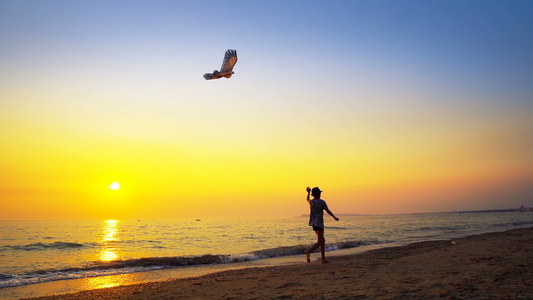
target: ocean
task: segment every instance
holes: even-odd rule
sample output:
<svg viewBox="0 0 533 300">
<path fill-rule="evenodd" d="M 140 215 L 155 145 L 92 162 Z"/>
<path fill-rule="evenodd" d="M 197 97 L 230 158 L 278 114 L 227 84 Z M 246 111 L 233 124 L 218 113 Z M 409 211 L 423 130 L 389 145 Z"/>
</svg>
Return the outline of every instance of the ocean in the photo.
<svg viewBox="0 0 533 300">
<path fill-rule="evenodd" d="M 46 282 L 169 269 L 191 269 L 214 265 L 229 266 L 245 261 L 258 261 L 276 257 L 288 257 L 302 254 L 304 250 L 316 242 L 316 235 L 307 224 L 307 217 L 287 218 L 172 220 L 109 220 L 85 221 L 0 221 L 0 291 L 19 286 L 30 286 Z M 476 234 L 533 226 L 533 212 L 495 212 L 491 213 L 447 213 L 364 216 L 340 216 L 340 221 L 336 222 L 327 215 L 325 233 L 328 255 L 342 249 L 355 249 L 367 246 L 380 247 L 430 240 L 451 239 Z"/>
</svg>

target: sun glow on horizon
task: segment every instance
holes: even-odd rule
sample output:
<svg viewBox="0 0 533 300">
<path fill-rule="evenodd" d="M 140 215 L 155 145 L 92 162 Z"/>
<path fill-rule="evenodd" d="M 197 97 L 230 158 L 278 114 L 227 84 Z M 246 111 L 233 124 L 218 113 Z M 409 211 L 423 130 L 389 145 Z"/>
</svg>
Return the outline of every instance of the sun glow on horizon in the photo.
<svg viewBox="0 0 533 300">
<path fill-rule="evenodd" d="M 113 190 L 118 190 L 120 187 L 119 183 L 115 182 L 114 182 L 108 187 Z"/>
</svg>

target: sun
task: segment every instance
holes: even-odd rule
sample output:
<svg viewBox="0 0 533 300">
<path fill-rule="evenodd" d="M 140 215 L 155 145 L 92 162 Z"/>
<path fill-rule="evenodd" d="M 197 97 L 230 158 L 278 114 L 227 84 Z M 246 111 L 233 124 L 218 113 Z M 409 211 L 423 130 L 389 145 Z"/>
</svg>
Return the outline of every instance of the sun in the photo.
<svg viewBox="0 0 533 300">
<path fill-rule="evenodd" d="M 120 186 L 119 183 L 115 182 L 114 182 L 108 187 L 113 190 L 118 190 Z"/>
</svg>

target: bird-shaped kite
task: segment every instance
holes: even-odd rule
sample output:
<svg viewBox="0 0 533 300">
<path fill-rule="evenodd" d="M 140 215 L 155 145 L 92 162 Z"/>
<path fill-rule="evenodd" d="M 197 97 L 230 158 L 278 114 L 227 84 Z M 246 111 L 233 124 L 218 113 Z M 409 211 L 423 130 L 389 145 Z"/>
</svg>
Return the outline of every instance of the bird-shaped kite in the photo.
<svg viewBox="0 0 533 300">
<path fill-rule="evenodd" d="M 220 71 L 214 70 L 213 73 L 207 73 L 202 76 L 207 80 L 216 79 L 223 77 L 230 78 L 234 73 L 232 70 L 235 65 L 237 61 L 237 55 L 236 50 L 235 50 L 230 49 L 225 52 L 225 54 L 222 66 Z"/>
</svg>

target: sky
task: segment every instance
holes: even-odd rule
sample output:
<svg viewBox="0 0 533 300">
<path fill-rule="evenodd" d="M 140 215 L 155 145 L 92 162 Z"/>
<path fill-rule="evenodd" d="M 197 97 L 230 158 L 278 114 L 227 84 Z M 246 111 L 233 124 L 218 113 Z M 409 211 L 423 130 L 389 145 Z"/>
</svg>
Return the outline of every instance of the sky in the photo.
<svg viewBox="0 0 533 300">
<path fill-rule="evenodd" d="M 383 214 L 533 207 L 533 40 L 533 2 L 529 1 L 213 1 L 0 1 L 0 219 L 114 219 L 248 217 L 290 217 L 308 213 L 305 188 L 319 186 L 333 213 Z M 237 49 L 238 59 L 232 78 L 207 81 L 201 75 L 220 68 L 226 49 Z M 108 188 L 114 181 L 121 185 L 116 191 Z"/>
</svg>

